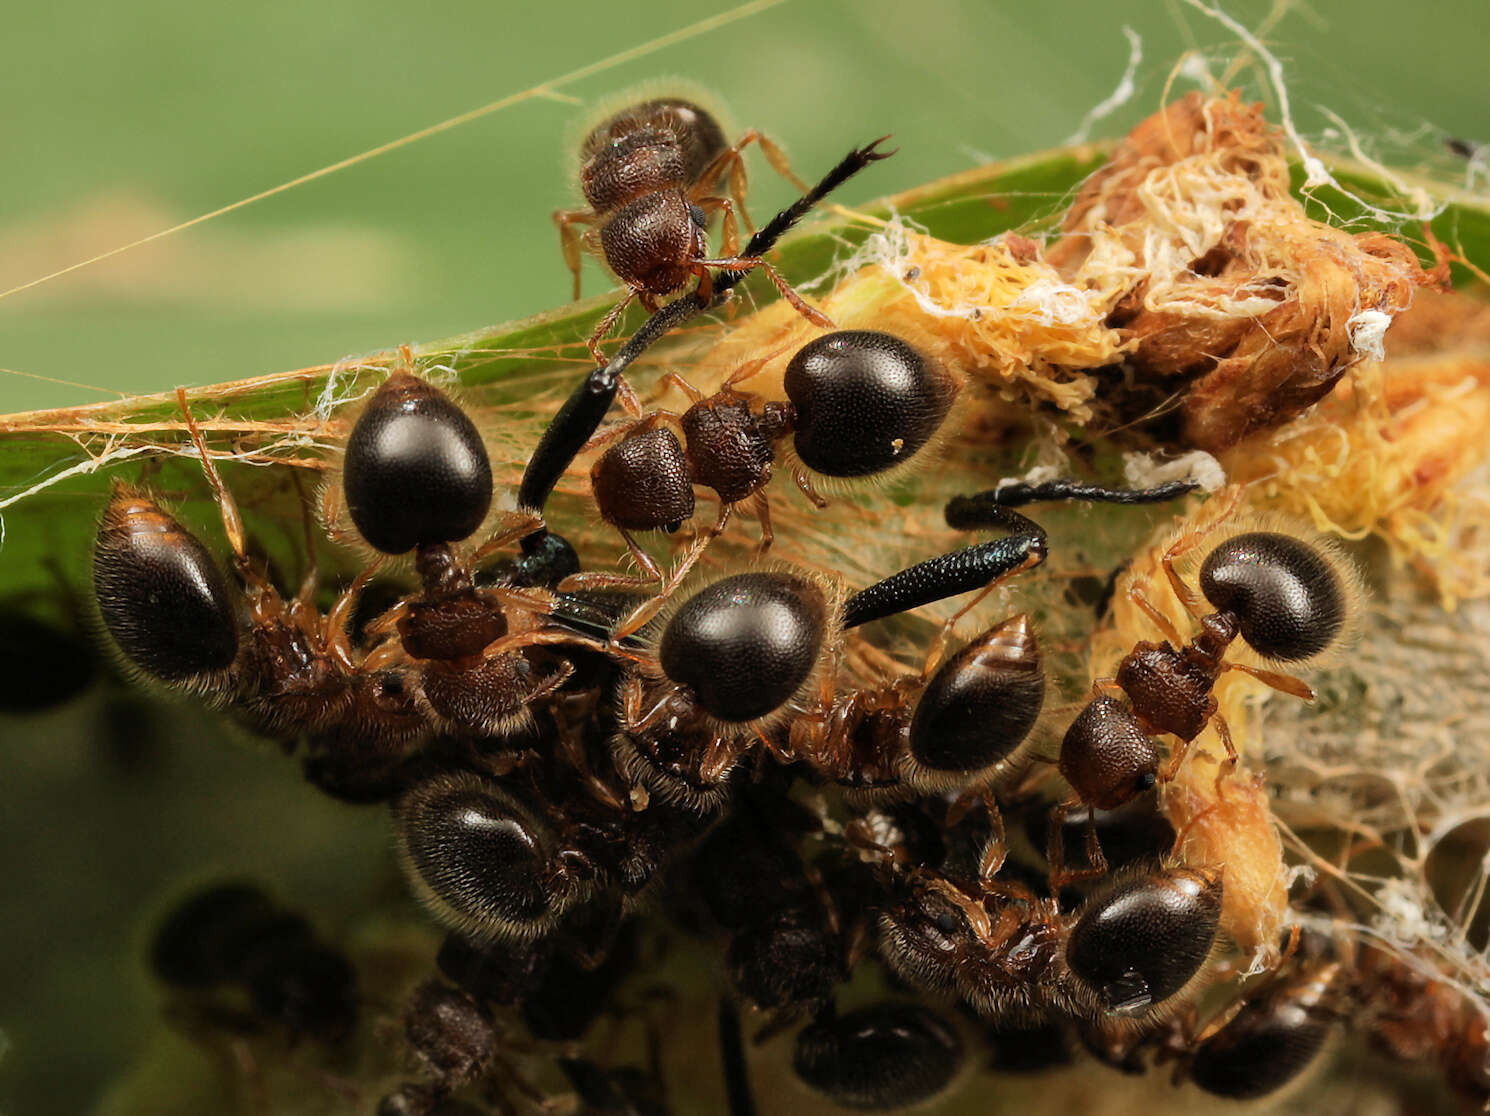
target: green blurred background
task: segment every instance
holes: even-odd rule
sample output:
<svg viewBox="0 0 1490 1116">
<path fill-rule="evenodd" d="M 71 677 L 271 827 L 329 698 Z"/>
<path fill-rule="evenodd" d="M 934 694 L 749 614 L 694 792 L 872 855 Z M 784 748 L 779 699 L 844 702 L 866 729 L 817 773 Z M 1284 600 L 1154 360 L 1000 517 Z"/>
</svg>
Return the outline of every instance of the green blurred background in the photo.
<svg viewBox="0 0 1490 1116">
<path fill-rule="evenodd" d="M 647 3 L 360 5 L 351 2 L 208 5 L 152 0 L 116 5 L 63 0 L 6 10 L 0 203 L 0 290 L 10 287 L 708 17 L 719 8 L 671 0 Z M 574 200 L 566 144 L 585 107 L 539 98 L 0 302 L 0 368 L 89 385 L 91 389 L 0 372 L 0 413 L 260 374 L 462 332 L 565 302 L 569 286 L 548 213 Z M 216 720 L 185 707 L 146 707 L 105 682 L 70 709 L 38 718 L 0 718 L 4 779 L 0 810 L 0 1025 L 11 1042 L 0 1063 L 0 1111 L 10 1116 L 84 1111 L 135 1051 L 154 1008 L 138 963 L 140 937 L 155 905 L 184 879 L 222 869 L 250 870 L 332 919 L 383 885 L 387 856 L 381 816 L 330 805 L 297 782 L 291 764 L 230 739 Z M 739 127 L 758 126 L 784 142 L 802 176 L 813 179 L 850 146 L 891 131 L 902 152 L 844 191 L 849 202 L 909 187 L 978 163 L 1063 143 L 1117 84 L 1128 58 L 1125 24 L 1141 34 L 1144 56 L 1133 100 L 1093 131 L 1114 136 L 1157 107 L 1174 60 L 1198 46 L 1219 74 L 1238 48 L 1234 36 L 1184 3 L 1081 0 L 1043 4 L 798 0 L 563 88 L 586 102 L 660 75 L 679 75 L 714 88 Z M 1287 15 L 1267 36 L 1286 66 L 1302 128 L 1321 136 L 1330 106 L 1386 156 L 1455 173 L 1444 137 L 1490 140 L 1483 76 L 1490 21 L 1485 0 L 1432 0 L 1414 5 L 1318 0 Z M 766 215 L 792 193 L 752 155 L 752 212 Z M 1226 10 L 1255 28 L 1272 5 L 1233 3 Z M 586 291 L 603 290 L 603 274 L 587 268 Z M 24 506 L 8 522 L 23 530 Z"/>
</svg>

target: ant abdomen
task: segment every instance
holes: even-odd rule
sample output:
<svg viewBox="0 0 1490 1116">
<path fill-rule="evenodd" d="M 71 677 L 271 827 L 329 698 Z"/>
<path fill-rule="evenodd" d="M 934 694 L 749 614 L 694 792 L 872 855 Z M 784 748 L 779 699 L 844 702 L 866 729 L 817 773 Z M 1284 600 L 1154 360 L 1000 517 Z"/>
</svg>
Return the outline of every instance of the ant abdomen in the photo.
<svg viewBox="0 0 1490 1116">
<path fill-rule="evenodd" d="M 1138 1016 L 1180 992 L 1209 959 L 1217 932 L 1222 900 L 1222 877 L 1220 871 L 1174 868 L 1121 881 L 1091 900 L 1071 929 L 1065 948 L 1065 961 L 1072 974 L 1094 994 L 1103 1011 L 1117 1015 Z"/>
<path fill-rule="evenodd" d="M 702 709 L 717 720 L 737 725 L 765 717 L 784 707 L 813 674 L 830 631 L 832 609 L 821 585 L 805 574 L 779 571 L 741 573 L 712 582 L 683 603 L 666 623 L 658 650 L 659 665 L 668 679 L 689 689 Z"/>
<path fill-rule="evenodd" d="M 1207 1093 L 1246 1102 L 1279 1091 L 1308 1069 L 1328 1039 L 1333 1019 L 1322 1010 L 1322 1001 L 1339 966 L 1326 966 L 1322 974 L 1286 985 L 1253 1003 L 1246 1003 L 1234 1019 L 1196 1047 L 1189 1065 L 1189 1079 Z"/>
<path fill-rule="evenodd" d="M 1325 556 L 1302 540 L 1278 532 L 1260 531 L 1231 536 L 1213 549 L 1202 563 L 1199 578 L 1204 595 L 1216 609 L 1235 615 L 1241 636 L 1254 651 L 1266 658 L 1284 662 L 1304 661 L 1321 653 L 1338 638 L 1347 620 L 1348 604 L 1346 587 L 1338 570 Z"/>
<path fill-rule="evenodd" d="M 797 413 L 793 447 L 804 465 L 816 472 L 835 478 L 856 478 L 882 473 L 909 460 L 938 433 L 960 388 L 957 380 L 942 363 L 895 336 L 877 331 L 857 330 L 828 333 L 804 345 L 792 358 L 784 373 L 784 388 Z"/>
<path fill-rule="evenodd" d="M 394 373 L 374 395 L 355 424 L 346 446 L 343 483 L 349 514 L 365 541 L 385 554 L 403 554 L 420 546 L 461 541 L 474 533 L 485 518 L 492 500 L 492 477 L 489 459 L 480 435 L 471 419 L 443 391 L 421 378 L 402 370 Z"/>
<path fill-rule="evenodd" d="M 216 561 L 193 535 L 149 497 L 122 486 L 117 488 L 103 515 L 94 552 L 93 575 L 96 597 L 106 629 L 125 656 L 145 673 L 167 682 L 183 683 L 229 669 L 237 657 L 240 640 L 234 598 Z"/>
<path fill-rule="evenodd" d="M 925 685 L 911 720 L 909 732 L 909 756 L 924 775 L 960 777 L 992 767 L 1010 756 L 1030 734 L 1044 705 L 1045 679 L 1039 650 L 1029 617 L 1020 613 L 978 636 L 944 663 Z"/>
<path fill-rule="evenodd" d="M 842 1106 L 862 1110 L 892 1110 L 923 1103 L 948 1088 L 963 1064 L 963 1044 L 958 1032 L 937 1014 L 913 1003 L 884 1002 L 839 1015 L 830 1012 L 809 1024 L 796 1036 L 792 1069 L 805 1084 Z"/>
<path fill-rule="evenodd" d="M 476 939 L 539 937 L 579 897 L 553 878 L 549 869 L 557 841 L 547 821 L 495 782 L 470 773 L 439 774 L 405 793 L 394 805 L 396 837 L 404 866 L 414 888 L 439 921 Z"/>
<path fill-rule="evenodd" d="M 1084 804 L 1100 809 L 1115 809 L 1156 784 L 1161 753 L 1130 711 L 1113 698 L 1100 697 L 1090 702 L 1075 719 L 1063 737 L 1058 768 Z"/>
<path fill-rule="evenodd" d="M 626 436 L 597 459 L 591 470 L 591 482 L 597 507 L 607 521 L 623 530 L 675 530 L 694 514 L 695 498 L 689 475 L 689 461 L 676 435 L 666 427 L 656 427 Z"/>
</svg>

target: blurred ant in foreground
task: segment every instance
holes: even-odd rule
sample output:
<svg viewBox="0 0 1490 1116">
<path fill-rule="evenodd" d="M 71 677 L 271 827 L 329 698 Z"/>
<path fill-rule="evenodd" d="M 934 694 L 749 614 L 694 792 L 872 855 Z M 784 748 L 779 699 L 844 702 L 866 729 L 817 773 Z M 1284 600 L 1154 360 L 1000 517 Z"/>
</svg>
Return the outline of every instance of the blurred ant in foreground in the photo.
<svg viewBox="0 0 1490 1116">
<path fill-rule="evenodd" d="M 712 267 L 738 272 L 763 268 L 784 298 L 807 319 L 820 327 L 832 328 L 828 318 L 806 304 L 770 263 L 754 249 L 740 255 L 735 206 L 751 232 L 755 232 L 745 208 L 746 177 L 742 149 L 757 141 L 775 169 L 805 193 L 808 187 L 792 172 L 779 146 L 753 129 L 730 146 L 715 118 L 693 102 L 672 97 L 648 100 L 628 107 L 595 127 L 582 142 L 580 184 L 591 209 L 555 211 L 564 257 L 574 279 L 574 298 L 580 295 L 581 240 L 572 229 L 577 223 L 597 226 L 582 239 L 592 251 L 597 251 L 630 291 L 598 324 L 588 343 L 596 359 L 604 361 L 599 345 L 632 300 L 639 299 L 651 314 L 658 310 L 657 298 L 679 292 L 694 275 L 699 279 L 698 293 L 707 301 L 714 294 Z M 723 256 L 708 256 L 707 230 L 711 214 L 723 211 Z M 714 193 L 727 173 L 734 200 Z"/>
</svg>

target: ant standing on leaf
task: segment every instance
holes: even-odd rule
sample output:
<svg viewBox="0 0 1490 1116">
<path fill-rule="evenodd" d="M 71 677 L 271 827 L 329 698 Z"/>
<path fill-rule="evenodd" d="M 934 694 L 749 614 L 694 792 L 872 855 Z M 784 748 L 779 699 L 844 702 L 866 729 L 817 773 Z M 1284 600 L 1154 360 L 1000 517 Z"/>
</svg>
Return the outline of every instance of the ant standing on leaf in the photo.
<svg viewBox="0 0 1490 1116">
<path fill-rule="evenodd" d="M 581 144 L 580 184 L 590 209 L 555 211 L 565 261 L 574 278 L 574 298 L 579 298 L 582 238 L 573 230 L 576 223 L 596 226 L 583 239 L 584 246 L 599 253 L 630 291 L 605 315 L 588 342 L 595 359 L 605 361 L 599 346 L 631 301 L 638 298 L 651 314 L 659 310 L 658 298 L 680 291 L 694 275 L 699 279 L 698 293 L 706 300 L 712 297 L 715 282 L 709 269 L 764 269 L 782 295 L 808 320 L 826 329 L 833 323 L 805 303 L 769 262 L 751 250 L 741 255 L 735 207 L 751 233 L 756 232 L 744 204 L 747 182 L 742 150 L 752 142 L 758 143 L 774 169 L 804 193 L 808 188 L 792 171 L 782 150 L 771 140 L 752 128 L 731 146 L 714 116 L 691 101 L 665 96 L 631 105 L 594 127 Z M 723 255 L 708 256 L 707 230 L 711 214 L 723 211 Z M 732 198 L 715 194 L 727 174 Z"/>
<path fill-rule="evenodd" d="M 1188 642 L 1135 581 L 1126 590 L 1128 598 L 1159 628 L 1166 642 L 1140 642 L 1120 661 L 1114 677 L 1100 679 L 1093 685 L 1093 698 L 1071 725 L 1062 742 L 1059 767 L 1081 804 L 1102 809 L 1117 808 L 1160 781 L 1173 779 L 1193 742 L 1208 725 L 1213 725 L 1226 752 L 1215 782 L 1218 798 L 1239 758 L 1213 691 L 1222 673 L 1237 670 L 1302 700 L 1313 701 L 1313 690 L 1297 677 L 1226 659 L 1227 651 L 1238 637 L 1266 662 L 1308 663 L 1346 642 L 1360 609 L 1360 575 L 1336 548 L 1297 525 L 1280 521 L 1255 522 L 1237 514 L 1243 491 L 1236 487 L 1219 497 L 1217 514 L 1180 532 L 1165 546 L 1160 560 L 1167 582 L 1201 630 Z M 1199 593 L 1181 576 L 1175 562 L 1208 540 L 1215 540 L 1199 565 Z M 1070 879 L 1062 863 L 1063 845 L 1057 833 L 1072 802 L 1058 806 L 1052 816 L 1051 859 L 1055 876 Z M 1167 768 L 1160 771 L 1160 754 L 1150 736 L 1167 733 L 1178 739 Z M 1093 872 L 1107 868 L 1093 841 Z"/>
</svg>

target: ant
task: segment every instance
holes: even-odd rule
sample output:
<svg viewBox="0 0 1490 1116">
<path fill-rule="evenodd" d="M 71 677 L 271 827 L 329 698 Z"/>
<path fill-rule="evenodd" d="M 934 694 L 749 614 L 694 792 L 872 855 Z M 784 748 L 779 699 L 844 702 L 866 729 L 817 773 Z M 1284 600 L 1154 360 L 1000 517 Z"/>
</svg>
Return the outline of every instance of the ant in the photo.
<svg viewBox="0 0 1490 1116">
<path fill-rule="evenodd" d="M 624 378 L 624 371 L 660 338 L 699 314 L 721 303 L 730 291 L 748 272 L 730 269 L 713 278 L 709 291 L 695 290 L 676 299 L 653 314 L 608 362 L 597 356 L 601 363 L 576 386 L 545 430 L 526 467 L 518 489 L 517 506 L 540 515 L 555 486 L 582 448 L 589 443 L 619 393 L 627 402 L 627 411 L 640 415 L 640 405 Z M 893 154 L 876 151 L 877 143 L 851 151 L 814 186 L 754 234 L 742 254 L 745 258 L 760 257 L 829 194 L 872 163 Z M 545 528 L 523 538 L 522 551 L 525 559 L 537 558 L 555 545 Z"/>
<path fill-rule="evenodd" d="M 928 1103 L 948 1090 L 964 1065 L 964 1044 L 957 1030 L 940 1016 L 919 1004 L 884 1000 L 839 1015 L 830 1005 L 795 1037 L 792 1061 L 793 1071 L 800 1081 L 838 1105 L 859 1110 L 890 1111 Z"/>
<path fill-rule="evenodd" d="M 1040 564 L 1046 554 L 1044 532 L 1028 532 L 985 542 L 921 562 L 848 596 L 836 577 L 786 566 L 753 570 L 707 581 L 664 613 L 655 636 L 612 641 L 612 652 L 635 664 L 621 684 L 620 730 L 615 742 L 617 762 L 640 786 L 686 808 L 704 808 L 713 802 L 707 788 L 718 788 L 758 740 L 783 764 L 802 758 L 833 773 L 851 760 L 828 749 L 834 669 L 843 633 L 863 624 L 976 590 L 988 593 L 1001 579 Z M 779 730 L 790 719 L 787 741 Z"/>
<path fill-rule="evenodd" d="M 916 988 L 956 995 L 980 1015 L 997 1021 L 1036 1022 L 1052 1011 L 1078 1019 L 1142 1019 L 1173 1002 L 1190 985 L 1210 958 L 1218 927 L 1222 894 L 1220 870 L 1174 867 L 1138 868 L 1111 880 L 1073 915 L 1064 914 L 1056 897 L 1042 897 L 1018 884 L 1000 884 L 986 876 L 975 884 L 957 880 L 935 868 L 916 866 L 896 874 L 891 897 L 880 915 L 880 953 L 893 973 Z"/>
<path fill-rule="evenodd" d="M 698 834 L 709 819 L 661 805 L 644 811 L 631 809 L 626 792 L 603 777 L 602 756 L 575 758 L 580 770 L 567 773 L 541 761 L 529 762 L 506 778 L 459 770 L 436 772 L 405 791 L 393 806 L 395 837 L 407 878 L 437 921 L 484 945 L 492 941 L 537 942 L 552 934 L 566 917 L 598 917 L 603 931 L 620 923 L 677 846 Z M 523 967 L 503 979 L 516 980 Z"/>
<path fill-rule="evenodd" d="M 592 440 L 591 447 L 614 441 L 591 467 L 592 492 L 599 516 L 618 530 L 647 579 L 673 588 L 683 580 L 709 542 L 724 530 L 734 505 L 751 498 L 762 532 L 761 551 L 773 541 L 767 491 L 778 443 L 792 436 L 793 475 L 799 489 L 820 508 L 827 505 L 809 480 L 809 471 L 835 480 L 885 475 L 910 461 L 937 436 L 959 391 L 961 382 L 948 368 L 896 336 L 877 331 L 853 330 L 818 336 L 798 350 L 787 365 L 783 379 L 787 402 L 767 401 L 758 412 L 737 386 L 760 372 L 771 356 L 746 363 L 708 397 L 675 373 L 664 377 L 692 401 L 681 415 L 657 409 Z M 720 502 L 715 525 L 696 542 L 669 578 L 636 542 L 631 531 L 665 530 L 671 533 L 694 514 L 694 484 L 713 489 Z M 651 615 L 642 609 L 617 631 L 618 638 L 638 629 Z M 617 584 L 634 584 L 636 580 L 605 575 L 580 575 Z M 685 438 L 682 443 L 665 423 L 674 424 Z"/>
<path fill-rule="evenodd" d="M 344 956 L 317 942 L 306 919 L 278 908 L 257 886 L 239 883 L 216 885 L 189 896 L 168 914 L 157 930 L 150 945 L 150 967 L 157 977 L 175 989 L 207 995 L 227 987 L 245 991 L 256 1015 L 240 1025 L 254 1029 L 262 1021 L 285 1027 L 293 1040 L 306 1034 L 334 1044 L 347 1037 L 356 1019 L 355 973 Z"/>
<path fill-rule="evenodd" d="M 761 267 L 789 304 L 816 326 L 832 328 L 826 317 L 806 304 L 753 244 L 741 255 L 734 209 L 736 204 L 753 234 L 744 200 L 746 182 L 742 148 L 757 141 L 775 169 L 806 194 L 808 188 L 790 169 L 779 147 L 754 129 L 729 146 L 715 117 L 694 103 L 677 98 L 658 98 L 632 105 L 596 126 L 581 143 L 581 187 L 591 209 L 555 211 L 564 257 L 574 279 L 574 298 L 580 294 L 581 240 L 572 229 L 577 223 L 597 226 L 583 238 L 587 247 L 598 252 L 629 291 L 602 319 L 587 343 L 597 361 L 605 361 L 599 345 L 631 302 L 638 298 L 650 314 L 658 311 L 658 298 L 680 291 L 694 275 L 699 278 L 698 294 L 707 301 L 715 291 L 710 267 L 739 272 Z M 709 257 L 706 230 L 711 213 L 723 211 L 723 256 Z M 728 172 L 734 200 L 713 193 Z"/>
<path fill-rule="evenodd" d="M 1218 514 L 1205 523 L 1181 530 L 1161 552 L 1161 566 L 1178 599 L 1197 621 L 1201 632 L 1188 642 L 1134 582 L 1126 595 L 1166 636 L 1166 643 L 1140 642 L 1121 660 L 1114 677 L 1096 681 L 1092 699 L 1070 726 L 1062 742 L 1059 767 L 1081 804 L 1112 810 L 1177 773 L 1191 743 L 1209 724 L 1214 726 L 1227 755 L 1216 777 L 1217 795 L 1224 796 L 1224 781 L 1239 759 L 1213 691 L 1222 672 L 1238 670 L 1303 701 L 1313 701 L 1313 689 L 1296 677 L 1228 660 L 1225 654 L 1238 637 L 1266 661 L 1305 664 L 1341 643 L 1358 609 L 1360 577 L 1336 549 L 1290 525 L 1272 524 L 1273 529 L 1255 530 L 1245 521 L 1222 528 L 1236 513 L 1242 490 L 1234 488 L 1218 502 Z M 1191 588 L 1176 569 L 1176 560 L 1221 531 L 1199 567 L 1200 593 Z M 1069 879 L 1055 835 L 1068 803 L 1055 808 L 1050 849 L 1055 876 Z M 1150 736 L 1168 732 L 1179 741 L 1166 770 L 1160 771 L 1160 754 Z M 1092 870 L 1105 871 L 1099 849 Z"/>
</svg>

